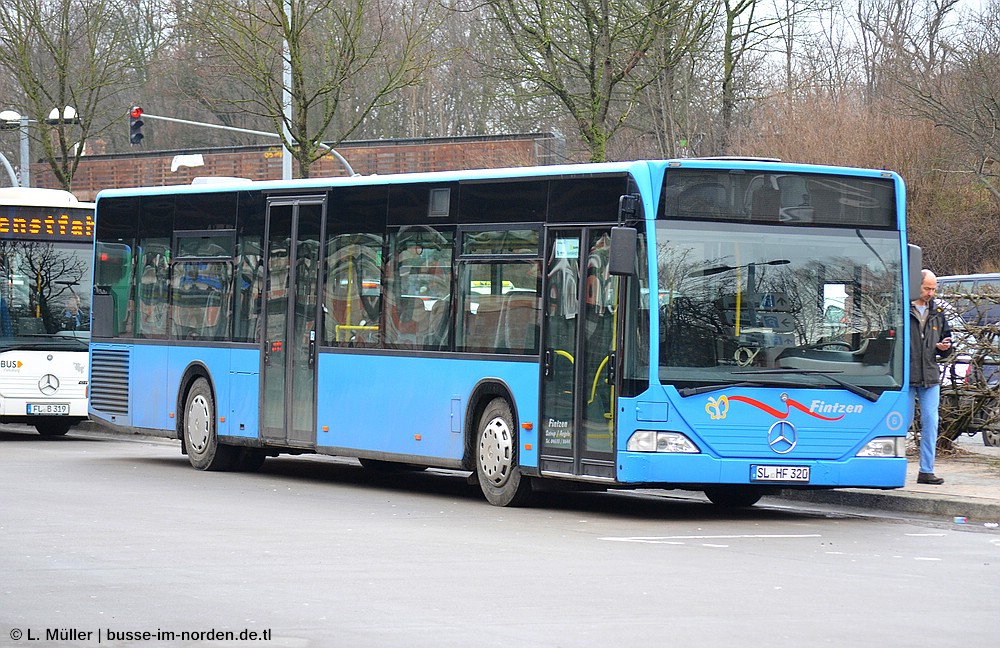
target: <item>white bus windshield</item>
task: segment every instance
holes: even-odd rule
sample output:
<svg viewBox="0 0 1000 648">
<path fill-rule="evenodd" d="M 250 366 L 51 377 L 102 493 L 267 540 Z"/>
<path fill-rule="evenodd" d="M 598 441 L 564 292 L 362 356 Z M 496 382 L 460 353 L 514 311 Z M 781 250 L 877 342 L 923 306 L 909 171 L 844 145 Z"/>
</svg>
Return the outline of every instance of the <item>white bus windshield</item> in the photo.
<svg viewBox="0 0 1000 648">
<path fill-rule="evenodd" d="M 75 242 L 55 242 L 0 239 L 0 349 L 19 348 L 85 348 L 89 339 L 91 281 L 90 270 L 92 246 Z"/>
</svg>

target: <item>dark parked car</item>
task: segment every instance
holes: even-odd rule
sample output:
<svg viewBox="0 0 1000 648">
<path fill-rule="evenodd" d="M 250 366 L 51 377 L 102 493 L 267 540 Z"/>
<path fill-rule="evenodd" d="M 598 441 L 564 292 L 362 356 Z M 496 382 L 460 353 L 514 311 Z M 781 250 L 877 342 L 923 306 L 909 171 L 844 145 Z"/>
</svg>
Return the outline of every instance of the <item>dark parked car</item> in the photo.
<svg viewBox="0 0 1000 648">
<path fill-rule="evenodd" d="M 1000 446 L 1000 350 L 1000 339 L 995 325 L 985 325 L 970 323 L 959 314 L 959 310 L 944 300 L 940 300 L 944 304 L 952 331 L 953 353 L 940 364 L 942 375 L 941 399 L 942 403 L 942 433 L 971 434 L 981 433 L 985 446 Z"/>
</svg>

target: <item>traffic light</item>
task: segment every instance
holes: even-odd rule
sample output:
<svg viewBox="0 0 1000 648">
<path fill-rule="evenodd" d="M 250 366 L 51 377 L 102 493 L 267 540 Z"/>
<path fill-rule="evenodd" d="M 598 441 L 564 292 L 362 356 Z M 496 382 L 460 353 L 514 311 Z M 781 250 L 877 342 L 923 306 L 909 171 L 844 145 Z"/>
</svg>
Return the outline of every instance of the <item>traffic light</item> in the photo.
<svg viewBox="0 0 1000 648">
<path fill-rule="evenodd" d="M 142 132 L 143 120 L 141 119 L 143 111 L 141 107 L 137 106 L 133 106 L 130 110 L 129 114 L 130 130 L 130 144 L 133 146 L 137 146 L 141 145 L 144 136 Z"/>
</svg>

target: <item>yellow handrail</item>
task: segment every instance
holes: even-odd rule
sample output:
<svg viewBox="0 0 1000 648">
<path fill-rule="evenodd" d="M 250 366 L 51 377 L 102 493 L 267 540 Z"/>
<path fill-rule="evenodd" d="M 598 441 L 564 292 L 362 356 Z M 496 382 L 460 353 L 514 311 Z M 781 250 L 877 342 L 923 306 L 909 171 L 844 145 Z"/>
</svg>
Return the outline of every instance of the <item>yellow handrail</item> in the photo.
<svg viewBox="0 0 1000 648">
<path fill-rule="evenodd" d="M 336 325 L 335 330 L 336 342 L 347 341 L 345 340 L 341 340 L 341 331 L 375 331 L 379 330 L 379 325 Z"/>
</svg>

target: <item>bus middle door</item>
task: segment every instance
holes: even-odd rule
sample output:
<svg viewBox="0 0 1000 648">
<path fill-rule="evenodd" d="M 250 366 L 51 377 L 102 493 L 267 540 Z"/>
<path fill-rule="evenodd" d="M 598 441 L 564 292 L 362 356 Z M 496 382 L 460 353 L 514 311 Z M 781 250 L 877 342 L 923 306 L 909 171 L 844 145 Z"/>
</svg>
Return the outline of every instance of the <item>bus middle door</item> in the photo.
<svg viewBox="0 0 1000 648">
<path fill-rule="evenodd" d="M 614 436 L 615 378 L 611 373 L 614 363 L 617 278 L 609 275 L 607 266 L 610 229 L 602 228 L 563 228 L 550 230 L 547 245 L 547 275 L 544 299 L 541 438 L 541 470 L 545 472 L 601 479 L 615 479 L 615 440 Z"/>
<path fill-rule="evenodd" d="M 263 309 L 264 333 L 262 340 L 262 368 L 261 429 L 265 440 L 274 444 L 313 448 L 316 442 L 316 334 L 321 224 L 325 206 L 324 196 L 295 198 L 285 197 L 269 200 L 267 213 L 266 286 Z"/>
</svg>

